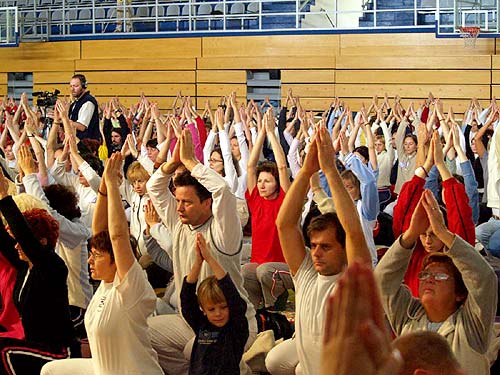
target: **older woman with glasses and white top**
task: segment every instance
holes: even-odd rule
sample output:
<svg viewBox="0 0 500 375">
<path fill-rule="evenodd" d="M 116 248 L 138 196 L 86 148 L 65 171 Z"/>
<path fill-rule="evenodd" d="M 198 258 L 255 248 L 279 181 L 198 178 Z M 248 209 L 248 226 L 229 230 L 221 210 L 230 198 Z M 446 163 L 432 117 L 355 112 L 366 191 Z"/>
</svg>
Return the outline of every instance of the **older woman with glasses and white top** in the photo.
<svg viewBox="0 0 500 375">
<path fill-rule="evenodd" d="M 442 335 L 448 342 L 461 365 L 468 374 L 485 375 L 490 373 L 486 353 L 489 347 L 497 305 L 497 278 L 491 267 L 473 247 L 459 236 L 449 231 L 446 226 L 437 202 L 430 190 L 425 190 L 413 214 L 409 227 L 395 242 L 381 260 L 375 270 L 375 275 L 381 291 L 384 308 L 393 329 L 397 336 L 417 330 L 430 330 Z M 424 259 L 421 271 L 418 275 L 419 281 L 419 298 L 413 297 L 409 289 L 402 283 L 411 255 L 419 236 L 425 233 L 429 228 L 445 246 L 443 253 L 431 253 Z"/>
<path fill-rule="evenodd" d="M 85 323 L 92 355 L 92 359 L 81 359 L 54 361 L 44 366 L 41 375 L 66 374 L 88 375 L 101 374 L 139 374 L 164 375 L 158 363 L 157 356 L 151 344 L 146 319 L 153 312 L 156 302 L 156 296 L 143 271 L 133 254 L 130 243 L 129 232 L 119 190 L 122 161 L 121 153 L 114 153 L 107 163 L 102 181 L 98 191 L 98 198 L 94 214 L 93 227 L 94 236 L 91 241 L 91 251 L 89 257 L 89 262 L 92 278 L 102 281 L 89 305 L 85 317 Z"/>
</svg>

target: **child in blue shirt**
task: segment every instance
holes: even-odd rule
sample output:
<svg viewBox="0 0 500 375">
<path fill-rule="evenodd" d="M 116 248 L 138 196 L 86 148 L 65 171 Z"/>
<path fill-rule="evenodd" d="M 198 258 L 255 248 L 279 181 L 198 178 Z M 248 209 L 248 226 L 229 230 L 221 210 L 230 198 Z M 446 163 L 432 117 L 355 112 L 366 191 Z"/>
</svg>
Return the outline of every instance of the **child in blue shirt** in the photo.
<svg viewBox="0 0 500 375">
<path fill-rule="evenodd" d="M 222 267 L 213 256 L 202 234 L 198 232 L 196 244 L 196 260 L 189 274 L 185 277 L 181 291 L 181 310 L 184 318 L 194 331 L 196 336 L 191 356 L 189 375 L 237 375 L 241 372 L 239 366 L 249 334 L 248 322 L 245 316 L 247 305 L 238 292 L 229 275 Z M 196 287 L 203 261 L 207 262 L 214 274 L 201 282 L 196 293 Z"/>
</svg>

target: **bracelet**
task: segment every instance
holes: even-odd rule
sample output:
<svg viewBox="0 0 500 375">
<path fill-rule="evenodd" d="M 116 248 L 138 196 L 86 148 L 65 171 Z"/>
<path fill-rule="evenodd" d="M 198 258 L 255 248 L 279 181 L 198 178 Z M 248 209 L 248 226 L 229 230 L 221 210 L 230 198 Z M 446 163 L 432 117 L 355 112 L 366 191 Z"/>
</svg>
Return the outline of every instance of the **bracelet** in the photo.
<svg viewBox="0 0 500 375">
<path fill-rule="evenodd" d="M 422 169 L 426 176 L 427 177 L 429 177 L 428 173 L 424 167 L 423 166 L 419 167 Z"/>
<path fill-rule="evenodd" d="M 100 191 L 100 189 L 98 189 L 98 194 L 103 195 L 101 196 L 107 197 L 107 194 Z"/>
</svg>

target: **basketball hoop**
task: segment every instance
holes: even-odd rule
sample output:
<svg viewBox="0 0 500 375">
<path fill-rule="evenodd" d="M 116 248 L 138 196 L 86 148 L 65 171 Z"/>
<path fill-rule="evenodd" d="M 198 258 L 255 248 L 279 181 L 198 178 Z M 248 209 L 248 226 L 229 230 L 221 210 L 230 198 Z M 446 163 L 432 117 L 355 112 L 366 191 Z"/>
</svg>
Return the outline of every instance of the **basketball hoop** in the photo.
<svg viewBox="0 0 500 375">
<path fill-rule="evenodd" d="M 471 26 L 467 27 L 459 27 L 460 35 L 464 40 L 464 43 L 465 47 L 474 48 L 476 43 L 476 41 L 480 33 L 480 27 L 474 26 Z"/>
</svg>

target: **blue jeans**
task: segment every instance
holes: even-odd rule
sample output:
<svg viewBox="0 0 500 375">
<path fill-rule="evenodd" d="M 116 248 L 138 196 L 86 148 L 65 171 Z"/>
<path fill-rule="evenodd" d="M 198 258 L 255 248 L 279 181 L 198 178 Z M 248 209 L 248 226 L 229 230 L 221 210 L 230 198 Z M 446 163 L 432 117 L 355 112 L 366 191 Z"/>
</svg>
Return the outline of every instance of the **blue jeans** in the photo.
<svg viewBox="0 0 500 375">
<path fill-rule="evenodd" d="M 494 218 L 490 218 L 488 222 L 482 224 L 476 227 L 476 237 L 491 254 L 495 256 L 500 257 L 500 220 Z"/>
</svg>

